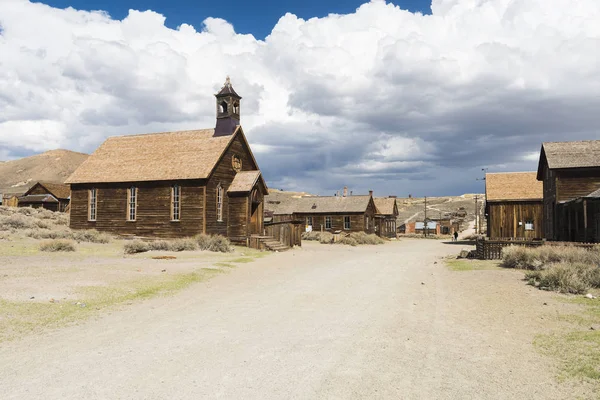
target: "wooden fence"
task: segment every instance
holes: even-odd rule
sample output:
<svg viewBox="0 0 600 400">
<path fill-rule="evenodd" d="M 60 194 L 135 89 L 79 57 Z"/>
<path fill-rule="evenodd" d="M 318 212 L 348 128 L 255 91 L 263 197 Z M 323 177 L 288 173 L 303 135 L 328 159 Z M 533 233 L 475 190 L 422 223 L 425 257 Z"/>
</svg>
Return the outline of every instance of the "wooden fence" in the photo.
<svg viewBox="0 0 600 400">
<path fill-rule="evenodd" d="M 545 246 L 570 246 L 591 249 L 598 245 L 594 243 L 564 242 L 557 242 L 541 240 L 495 240 L 479 239 L 476 243 L 476 259 L 488 260 L 501 259 L 502 257 L 502 251 L 505 247 L 514 246 L 534 247 Z"/>
<path fill-rule="evenodd" d="M 272 237 L 288 247 L 301 246 L 301 239 L 304 226 L 302 221 L 283 221 L 279 222 L 265 223 L 265 236 L 269 236 Z"/>
</svg>

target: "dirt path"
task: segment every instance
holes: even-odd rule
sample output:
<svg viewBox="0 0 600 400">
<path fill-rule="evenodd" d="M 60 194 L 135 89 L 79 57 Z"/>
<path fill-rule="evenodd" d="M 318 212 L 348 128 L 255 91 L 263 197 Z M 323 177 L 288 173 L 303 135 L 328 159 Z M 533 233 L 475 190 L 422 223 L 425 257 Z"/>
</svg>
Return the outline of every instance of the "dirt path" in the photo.
<svg viewBox="0 0 600 400">
<path fill-rule="evenodd" d="M 243 266 L 170 297 L 152 299 L 80 325 L 2 345 L 0 349 L 0 392 L 5 399 L 343 399 L 567 399 L 573 393 L 555 383 L 551 362 L 536 353 L 531 344 L 534 334 L 545 328 L 540 318 L 549 294 L 527 288 L 512 271 L 451 272 L 443 266 L 438 257 L 457 251 L 457 247 L 430 240 L 406 240 L 375 247 L 330 246 L 308 243 L 301 250 L 277 254 Z"/>
</svg>

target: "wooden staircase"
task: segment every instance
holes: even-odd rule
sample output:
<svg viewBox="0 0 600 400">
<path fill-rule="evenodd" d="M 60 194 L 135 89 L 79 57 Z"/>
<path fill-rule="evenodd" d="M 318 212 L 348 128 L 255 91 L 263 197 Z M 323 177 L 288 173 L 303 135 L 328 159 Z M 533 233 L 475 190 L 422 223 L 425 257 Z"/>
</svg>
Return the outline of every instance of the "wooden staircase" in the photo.
<svg viewBox="0 0 600 400">
<path fill-rule="evenodd" d="M 254 236 L 251 238 L 258 240 L 260 249 L 263 249 L 276 252 L 286 251 L 290 249 L 290 247 L 284 244 L 270 236 Z"/>
</svg>

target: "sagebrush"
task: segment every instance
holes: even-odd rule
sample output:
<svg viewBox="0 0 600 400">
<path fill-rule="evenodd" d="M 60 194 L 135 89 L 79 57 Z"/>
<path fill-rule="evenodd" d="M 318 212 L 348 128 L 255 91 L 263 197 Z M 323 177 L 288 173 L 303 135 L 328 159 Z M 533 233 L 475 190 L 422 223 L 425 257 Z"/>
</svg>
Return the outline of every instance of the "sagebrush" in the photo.
<svg viewBox="0 0 600 400">
<path fill-rule="evenodd" d="M 39 249 L 46 252 L 72 252 L 76 250 L 74 242 L 70 240 L 60 239 L 53 240 L 44 241 L 40 244 Z"/>
<path fill-rule="evenodd" d="M 530 284 L 548 290 L 554 290 L 565 293 L 579 294 L 587 291 L 591 288 L 600 288 L 600 251 L 598 247 L 590 248 L 581 248 L 573 246 L 556 246 L 546 245 L 537 247 L 513 246 L 503 249 L 503 257 L 501 265 L 507 268 L 515 268 L 528 270 L 526 277 Z"/>
</svg>

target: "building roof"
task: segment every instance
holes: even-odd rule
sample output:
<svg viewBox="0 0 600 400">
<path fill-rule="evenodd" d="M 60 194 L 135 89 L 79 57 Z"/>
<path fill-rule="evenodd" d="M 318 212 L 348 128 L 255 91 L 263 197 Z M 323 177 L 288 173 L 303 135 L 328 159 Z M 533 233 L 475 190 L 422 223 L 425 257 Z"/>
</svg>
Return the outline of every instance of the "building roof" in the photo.
<svg viewBox="0 0 600 400">
<path fill-rule="evenodd" d="M 490 173 L 486 174 L 486 199 L 488 202 L 495 201 L 521 201 L 542 200 L 543 196 L 543 182 L 536 180 L 536 172 L 516 172 L 514 173 Z"/>
<path fill-rule="evenodd" d="M 231 184 L 228 189 L 228 193 L 233 193 L 237 192 L 239 193 L 250 192 L 261 176 L 261 173 L 258 169 L 253 171 L 241 171 L 236 174 Z"/>
<path fill-rule="evenodd" d="M 216 96 L 231 95 L 232 95 L 240 99 L 242 97 L 238 95 L 233 88 L 230 79 L 230 77 L 228 76 L 224 85 Z"/>
<path fill-rule="evenodd" d="M 32 186 L 23 196 L 28 196 L 32 189 L 39 185 L 43 187 L 51 194 L 58 199 L 68 199 L 70 196 L 70 186 L 66 184 L 49 182 L 38 182 Z"/>
<path fill-rule="evenodd" d="M 385 198 L 373 198 L 374 202 L 377 209 L 377 213 L 383 215 L 394 215 L 394 207 L 396 204 L 396 198 L 391 198 L 387 197 Z"/>
<path fill-rule="evenodd" d="M 592 167 L 600 167 L 600 140 L 591 140 L 587 141 L 557 142 L 545 142 L 542 145 L 538 167 L 538 179 L 541 179 L 541 173 L 542 161 L 544 157 L 547 161 L 549 169 L 587 168 Z"/>
<path fill-rule="evenodd" d="M 366 211 L 372 197 L 368 195 L 355 195 L 351 196 L 319 196 L 295 198 L 289 198 L 276 207 L 271 207 L 271 203 L 265 206 L 273 211 L 275 215 L 286 215 L 296 213 L 310 214 L 337 213 L 362 213 Z M 274 210 L 271 208 L 277 208 Z"/>
<path fill-rule="evenodd" d="M 590 198 L 600 198 L 600 189 L 598 189 L 583 197 Z"/>
<path fill-rule="evenodd" d="M 110 137 L 67 179 L 66 183 L 99 183 L 199 179 L 208 178 L 217 163 L 235 136 L 243 131 L 238 127 L 232 135 L 214 137 L 214 129 L 210 129 Z"/>
<path fill-rule="evenodd" d="M 41 194 L 37 195 L 29 195 L 18 197 L 19 203 L 58 203 L 58 201 L 53 195 L 49 194 Z"/>
</svg>

